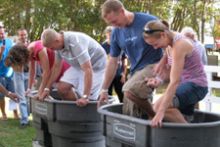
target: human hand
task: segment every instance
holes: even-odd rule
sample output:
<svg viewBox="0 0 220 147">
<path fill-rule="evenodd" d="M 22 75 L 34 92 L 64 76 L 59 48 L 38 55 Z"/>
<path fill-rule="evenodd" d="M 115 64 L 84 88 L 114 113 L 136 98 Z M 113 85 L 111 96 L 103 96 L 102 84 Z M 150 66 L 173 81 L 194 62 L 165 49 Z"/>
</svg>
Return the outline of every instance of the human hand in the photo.
<svg viewBox="0 0 220 147">
<path fill-rule="evenodd" d="M 161 128 L 162 126 L 162 121 L 164 117 L 164 112 L 160 111 L 158 111 L 154 117 L 151 122 L 151 126 L 155 128 Z"/>
<path fill-rule="evenodd" d="M 29 96 L 27 95 L 31 94 L 31 89 L 29 87 L 25 92 L 25 96 Z"/>
<path fill-rule="evenodd" d="M 89 99 L 87 98 L 81 98 L 76 100 L 76 105 L 82 107 L 86 106 L 89 102 Z"/>
<path fill-rule="evenodd" d="M 14 101 L 18 103 L 19 102 L 19 98 L 15 93 L 9 92 L 8 92 L 7 96 L 13 100 Z"/>
<path fill-rule="evenodd" d="M 108 103 L 108 92 L 106 91 L 102 91 L 104 92 L 101 92 L 98 103 L 97 102 L 97 107 L 99 107 Z"/>
<path fill-rule="evenodd" d="M 45 90 L 39 95 L 38 95 L 37 99 L 41 100 L 39 101 L 44 101 L 45 98 L 49 96 L 50 92 Z"/>
<path fill-rule="evenodd" d="M 156 78 L 145 78 L 145 82 L 147 85 L 148 86 L 152 88 L 156 88 L 161 84 L 161 80 L 160 80 Z"/>
</svg>

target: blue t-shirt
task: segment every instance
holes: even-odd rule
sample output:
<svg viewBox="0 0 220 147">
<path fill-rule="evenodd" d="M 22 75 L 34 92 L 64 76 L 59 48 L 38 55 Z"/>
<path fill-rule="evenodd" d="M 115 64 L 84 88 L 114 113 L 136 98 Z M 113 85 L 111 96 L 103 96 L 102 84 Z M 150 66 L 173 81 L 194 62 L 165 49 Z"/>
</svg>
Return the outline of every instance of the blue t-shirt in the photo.
<svg viewBox="0 0 220 147">
<path fill-rule="evenodd" d="M 124 70 L 123 60 L 127 59 L 126 58 L 126 54 L 125 56 L 124 52 L 121 52 L 120 57 L 121 55 L 119 62 L 118 63 L 118 67 L 116 73 L 115 77 L 116 75 L 116 77 L 120 77 L 122 74 Z M 106 41 L 102 43 L 102 46 L 105 50 L 107 55 L 109 55 L 110 51 L 110 46 Z"/>
<path fill-rule="evenodd" d="M 7 38 L 5 39 L 3 40 L 5 41 L 1 40 L 0 41 L 0 48 L 3 44 L 4 43 L 5 43 L 5 47 L 4 51 L 2 55 L 2 59 L 0 61 L 0 77 L 8 77 L 8 78 L 12 77 L 13 73 L 13 71 L 11 67 L 6 67 L 4 61 L 5 63 L 5 60 L 9 52 L 9 51 L 13 45 L 13 44 L 12 40 L 11 40 Z"/>
<path fill-rule="evenodd" d="M 151 46 L 146 43 L 145 42 L 143 38 L 143 29 L 146 23 L 149 21 L 157 19 L 156 17 L 145 13 L 134 13 L 134 21 L 129 26 L 121 28 L 114 28 L 112 32 L 111 40 L 111 44 L 110 55 L 114 57 L 118 57 L 121 53 L 121 49 L 123 49 L 129 60 L 131 64 L 131 68 L 130 70 L 132 75 L 135 71 L 136 71 L 144 68 L 146 65 L 155 63 L 159 61 L 161 59 L 162 55 L 162 49 L 155 49 Z"/>
</svg>

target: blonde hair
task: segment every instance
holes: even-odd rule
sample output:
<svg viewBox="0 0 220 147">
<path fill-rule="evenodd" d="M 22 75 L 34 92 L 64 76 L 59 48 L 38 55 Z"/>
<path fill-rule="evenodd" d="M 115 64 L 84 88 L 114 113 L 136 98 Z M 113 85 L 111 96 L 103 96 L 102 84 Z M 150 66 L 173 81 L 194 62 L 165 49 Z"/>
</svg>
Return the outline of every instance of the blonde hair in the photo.
<svg viewBox="0 0 220 147">
<path fill-rule="evenodd" d="M 149 21 L 144 27 L 144 37 L 154 37 L 159 38 L 160 36 L 160 32 L 170 31 L 169 30 L 169 24 L 165 21 L 161 20 L 163 21 L 159 20 L 151 20 L 153 21 Z"/>
<path fill-rule="evenodd" d="M 42 32 L 41 37 L 41 39 L 44 47 L 45 46 L 46 47 L 53 42 L 56 38 L 58 34 L 54 29 L 49 29 L 51 28 L 47 29 L 46 29 Z"/>
<path fill-rule="evenodd" d="M 117 0 L 106 0 L 101 6 L 101 10 L 102 18 L 105 18 L 107 14 L 108 14 L 112 12 L 117 12 L 121 9 L 124 8 L 124 7 L 121 1 Z"/>
</svg>

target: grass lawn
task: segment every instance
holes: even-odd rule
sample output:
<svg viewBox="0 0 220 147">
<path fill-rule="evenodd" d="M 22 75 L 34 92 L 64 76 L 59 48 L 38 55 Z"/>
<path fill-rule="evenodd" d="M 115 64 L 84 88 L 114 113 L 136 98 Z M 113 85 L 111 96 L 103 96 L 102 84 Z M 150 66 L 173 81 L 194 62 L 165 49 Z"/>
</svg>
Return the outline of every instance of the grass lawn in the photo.
<svg viewBox="0 0 220 147">
<path fill-rule="evenodd" d="M 35 130 L 31 125 L 25 128 L 20 128 L 19 120 L 9 119 L 6 121 L 4 121 L 0 120 L 0 147 L 32 147 L 32 140 L 34 139 L 35 135 Z"/>
</svg>

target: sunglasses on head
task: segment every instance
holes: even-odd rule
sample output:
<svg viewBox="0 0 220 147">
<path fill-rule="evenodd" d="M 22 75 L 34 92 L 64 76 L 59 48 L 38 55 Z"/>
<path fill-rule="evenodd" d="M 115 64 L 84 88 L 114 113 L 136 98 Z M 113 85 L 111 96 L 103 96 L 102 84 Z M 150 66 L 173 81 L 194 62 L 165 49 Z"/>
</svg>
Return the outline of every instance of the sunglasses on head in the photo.
<svg viewBox="0 0 220 147">
<path fill-rule="evenodd" d="M 149 34 L 153 34 L 155 32 L 164 32 L 164 30 L 158 29 L 154 29 L 144 28 L 144 33 Z"/>
</svg>

